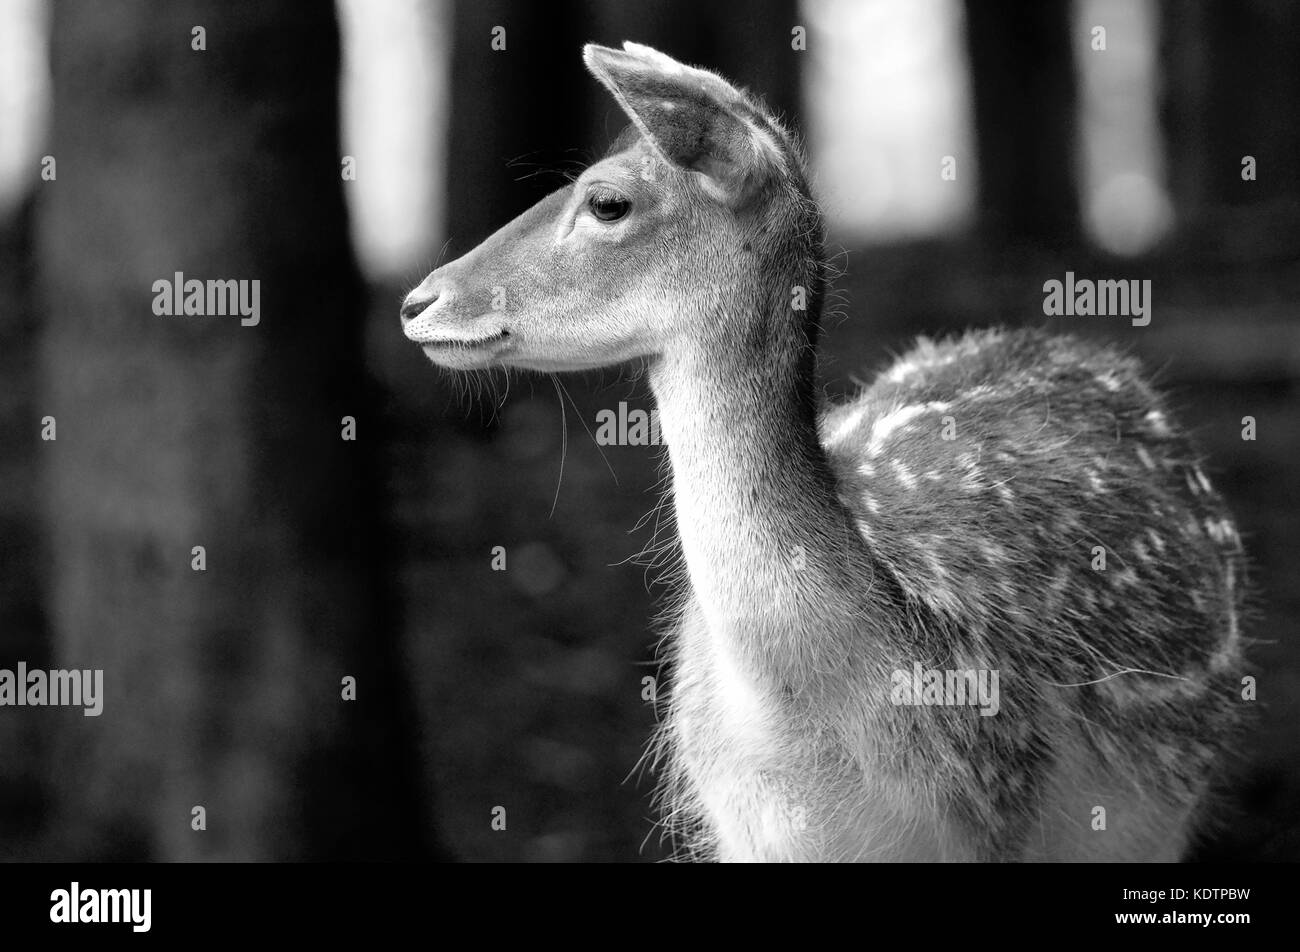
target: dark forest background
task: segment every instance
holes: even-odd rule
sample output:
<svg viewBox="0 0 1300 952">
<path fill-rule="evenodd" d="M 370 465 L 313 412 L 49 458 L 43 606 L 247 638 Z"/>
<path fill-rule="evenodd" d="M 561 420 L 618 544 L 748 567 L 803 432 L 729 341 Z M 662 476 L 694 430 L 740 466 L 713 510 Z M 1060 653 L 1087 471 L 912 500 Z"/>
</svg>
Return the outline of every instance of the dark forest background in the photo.
<svg viewBox="0 0 1300 952">
<path fill-rule="evenodd" d="M 584 431 L 603 407 L 651 405 L 642 385 L 616 373 L 569 378 L 567 406 L 546 381 L 512 380 L 508 400 L 462 393 L 401 336 L 396 310 L 407 283 L 367 283 L 354 261 L 339 165 L 339 29 L 330 3 L 54 2 L 51 23 L 53 183 L 32 169 L 30 195 L 0 228 L 0 664 L 105 669 L 105 714 L 85 719 L 77 709 L 0 709 L 0 859 L 278 859 L 659 860 L 667 855 L 651 824 L 650 778 L 634 770 L 655 717 L 641 679 L 665 676 L 653 663 L 654 574 L 633 561 L 651 535 L 637 524 L 658 500 L 656 448 L 597 447 Z M 1278 0 L 1160 2 L 1161 125 L 1177 227 L 1142 257 L 1110 258 L 1083 235 L 1077 185 L 1072 10 L 1064 0 L 968 1 L 964 6 L 981 185 L 974 225 L 948 237 L 843 248 L 842 315 L 827 328 L 822 375 L 829 394 L 842 394 L 913 337 L 992 323 L 1043 324 L 1041 282 L 1064 273 L 1152 279 L 1157 302 L 1151 326 L 1073 321 L 1068 330 L 1116 337 L 1159 369 L 1239 518 L 1255 567 L 1260 721 L 1225 777 L 1220 821 L 1193 858 L 1268 861 L 1300 856 L 1300 594 L 1295 588 L 1300 466 L 1300 6 Z M 561 172 L 600 153 L 625 121 L 580 65 L 581 44 L 635 39 L 744 83 L 799 126 L 807 53 L 792 53 L 793 0 L 657 0 L 652 3 L 458 1 L 452 7 L 451 72 L 445 247 L 428 248 L 429 261 L 459 255 L 563 181 Z M 262 279 L 261 326 L 155 318 L 150 285 L 177 272 Z M 197 57 L 188 44 L 193 23 L 222 40 Z M 493 54 L 490 32 L 508 26 L 509 53 Z M 1242 182 L 1241 156 L 1257 157 L 1259 180 Z M 207 572 L 191 571 L 191 546 L 207 547 Z M 340 700 L 341 677 L 358 678 L 358 700 Z M 492 547 L 506 547 L 509 570 L 491 571 Z M 357 418 L 358 440 L 339 439 L 344 415 Z M 208 830 L 191 830 L 192 806 L 207 808 Z M 57 418 L 57 441 L 40 439 L 44 416 Z M 1257 418 L 1258 440 L 1240 439 L 1245 415 Z M 507 829 L 491 828 L 494 807 L 506 807 Z M 562 413 L 570 436 L 560 481 Z"/>
</svg>

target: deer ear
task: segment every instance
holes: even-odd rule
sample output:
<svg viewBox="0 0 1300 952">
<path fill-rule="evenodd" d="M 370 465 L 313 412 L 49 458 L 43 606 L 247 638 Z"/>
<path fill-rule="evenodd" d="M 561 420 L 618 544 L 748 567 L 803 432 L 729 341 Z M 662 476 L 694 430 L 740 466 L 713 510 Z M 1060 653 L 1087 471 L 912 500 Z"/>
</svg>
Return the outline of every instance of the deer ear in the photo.
<svg viewBox="0 0 1300 952">
<path fill-rule="evenodd" d="M 588 43 L 584 50 L 584 60 L 591 73 L 608 89 L 661 158 L 678 167 L 702 173 L 709 190 L 727 203 L 738 204 L 772 175 L 781 173 L 783 151 L 744 94 L 712 72 L 687 66 L 649 47 L 625 42 L 623 51 Z"/>
</svg>

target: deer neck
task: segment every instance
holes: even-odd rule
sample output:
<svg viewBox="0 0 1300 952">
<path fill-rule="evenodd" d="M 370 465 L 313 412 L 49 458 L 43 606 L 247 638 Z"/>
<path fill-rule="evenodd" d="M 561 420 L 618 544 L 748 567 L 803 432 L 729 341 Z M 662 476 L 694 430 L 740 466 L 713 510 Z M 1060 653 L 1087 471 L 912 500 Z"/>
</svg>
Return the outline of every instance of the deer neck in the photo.
<svg viewBox="0 0 1300 952">
<path fill-rule="evenodd" d="M 657 401 L 662 436 L 667 445 L 678 529 L 692 588 L 711 631 L 736 627 L 752 634 L 763 628 L 788 634 L 834 623 L 855 606 L 859 591 L 845 566 L 862 563 L 853 550 L 863 550 L 862 542 L 836 492 L 835 481 L 817 434 L 814 370 L 806 346 L 790 345 L 742 355 L 737 347 L 724 352 L 689 343 L 661 356 L 650 369 L 650 382 Z"/>
</svg>

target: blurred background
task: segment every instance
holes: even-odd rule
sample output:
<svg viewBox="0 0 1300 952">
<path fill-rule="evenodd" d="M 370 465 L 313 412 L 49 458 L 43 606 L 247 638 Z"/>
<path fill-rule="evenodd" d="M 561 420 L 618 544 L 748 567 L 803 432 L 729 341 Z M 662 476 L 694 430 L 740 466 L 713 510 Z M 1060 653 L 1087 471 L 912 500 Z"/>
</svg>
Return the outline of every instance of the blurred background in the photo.
<svg viewBox="0 0 1300 952">
<path fill-rule="evenodd" d="M 0 666 L 104 668 L 104 715 L 65 708 L 0 708 L 0 859 L 402 859 L 655 861 L 665 858 L 638 759 L 654 721 L 656 573 L 636 557 L 651 541 L 659 448 L 595 443 L 600 410 L 652 407 L 643 384 L 618 371 L 567 378 L 564 400 L 545 379 L 499 379 L 475 394 L 436 372 L 399 331 L 398 302 L 436 264 L 460 255 L 601 153 L 626 120 L 582 70 L 580 45 L 634 39 L 717 71 L 763 96 L 805 139 L 841 277 L 824 339 L 823 384 L 832 398 L 848 391 L 916 336 L 993 323 L 1041 325 L 1118 340 L 1158 370 L 1239 518 L 1260 591 L 1254 624 L 1260 719 L 1226 776 L 1216 825 L 1192 858 L 1246 861 L 1300 858 L 1300 591 L 1295 587 L 1300 467 L 1300 6 L 1283 0 L 669 0 L 248 2 L 0 1 Z M 1042 284 L 1069 270 L 1082 277 L 1151 279 L 1154 305 L 1148 327 L 1113 318 L 1044 318 Z M 154 316 L 152 282 L 180 271 L 191 277 L 260 279 L 262 323 Z M 191 830 L 193 806 L 206 808 L 207 830 Z M 357 678 L 356 701 L 341 699 L 342 678 Z M 206 571 L 191 569 L 194 545 L 206 547 Z M 343 416 L 356 418 L 356 440 L 341 440 Z"/>
</svg>

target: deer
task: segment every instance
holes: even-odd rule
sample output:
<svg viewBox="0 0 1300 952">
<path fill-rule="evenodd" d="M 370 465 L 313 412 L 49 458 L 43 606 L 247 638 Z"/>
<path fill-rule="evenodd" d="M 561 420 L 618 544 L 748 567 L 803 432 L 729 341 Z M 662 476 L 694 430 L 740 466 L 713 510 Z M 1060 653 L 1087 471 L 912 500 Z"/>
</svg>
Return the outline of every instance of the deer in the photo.
<svg viewBox="0 0 1300 952">
<path fill-rule="evenodd" d="M 404 334 L 438 367 L 455 372 L 508 368 L 554 374 L 641 362 L 658 412 L 683 582 L 667 609 L 671 691 L 649 748 L 662 827 L 679 859 L 729 861 L 1178 861 L 1193 844 L 1217 800 L 1211 780 L 1242 724 L 1243 613 L 1247 595 L 1243 546 L 1229 511 L 1207 477 L 1197 450 L 1135 358 L 1114 345 L 1034 328 L 986 328 L 916 343 L 846 402 L 830 404 L 816 384 L 818 338 L 830 279 L 822 214 L 812 194 L 802 145 L 758 99 L 714 73 L 629 41 L 621 49 L 587 44 L 583 62 L 631 121 L 602 158 L 458 259 L 438 267 L 405 297 L 399 312 Z"/>
</svg>

